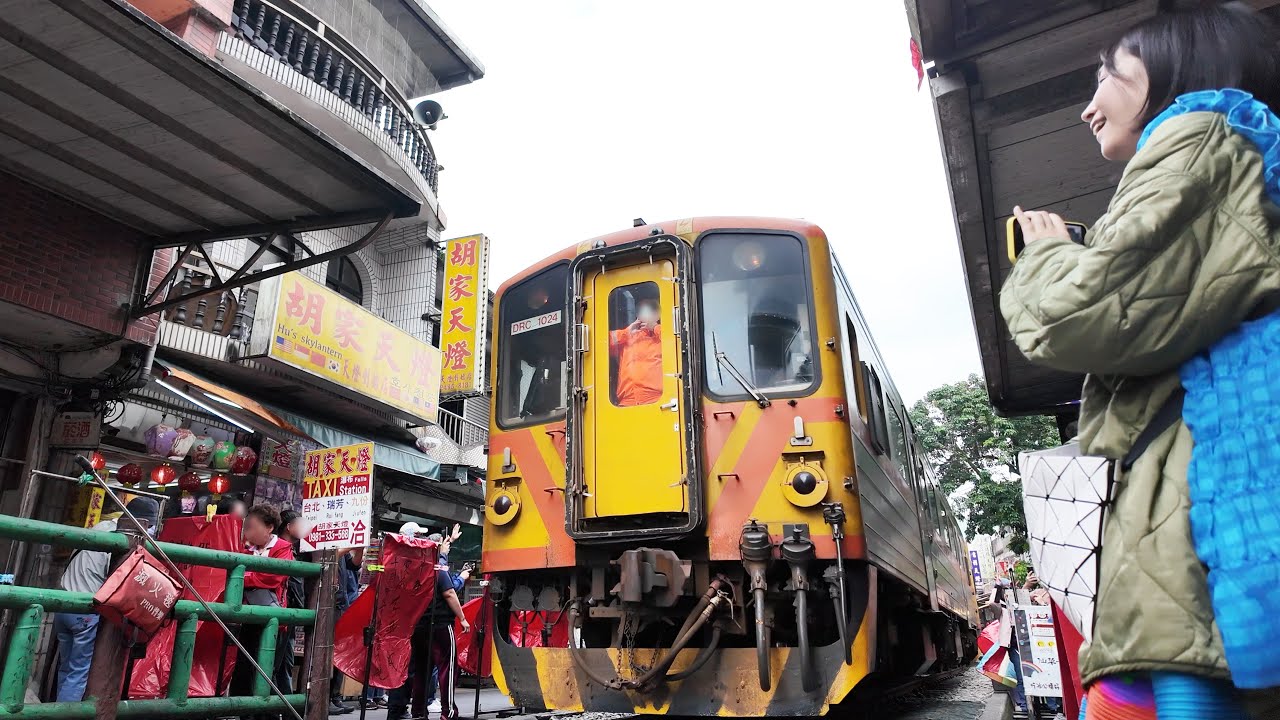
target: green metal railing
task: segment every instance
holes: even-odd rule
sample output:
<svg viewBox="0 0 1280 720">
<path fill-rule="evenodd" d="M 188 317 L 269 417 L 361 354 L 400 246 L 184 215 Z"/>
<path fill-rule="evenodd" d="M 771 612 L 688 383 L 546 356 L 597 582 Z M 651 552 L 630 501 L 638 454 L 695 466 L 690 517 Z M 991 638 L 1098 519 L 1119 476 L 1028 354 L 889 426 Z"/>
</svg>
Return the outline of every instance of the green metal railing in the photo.
<svg viewBox="0 0 1280 720">
<path fill-rule="evenodd" d="M 289 561 L 167 543 L 156 543 L 174 562 L 229 570 L 222 602 L 204 604 L 184 599 L 175 603 L 174 618 L 177 625 L 167 697 L 161 699 L 120 701 L 118 689 L 113 696 L 95 685 L 99 662 L 114 662 L 113 658 L 100 656 L 104 644 L 100 638 L 90 673 L 89 700 L 27 705 L 25 697 L 46 612 L 93 613 L 92 594 L 16 586 L 0 586 L 0 608 L 18 611 L 0 681 L 0 718 L 56 718 L 60 720 L 101 717 L 99 700 L 112 704 L 117 718 L 200 717 L 280 713 L 289 706 L 304 708 L 308 696 L 300 693 L 282 698 L 271 693 L 265 676 L 256 677 L 252 696 L 201 698 L 188 698 L 198 621 L 212 619 L 209 609 L 225 622 L 265 626 L 257 653 L 257 663 L 269 672 L 273 668 L 280 625 L 313 627 L 316 623 L 317 610 L 243 605 L 244 573 L 250 570 L 307 579 L 321 577 L 322 565 L 317 563 Z M 134 547 L 126 534 L 104 532 L 0 515 L 0 538 L 111 553 L 118 556 Z M 115 688 L 119 688 L 124 671 L 117 668 Z M 99 632 L 110 632 L 109 626 L 101 623 Z"/>
</svg>

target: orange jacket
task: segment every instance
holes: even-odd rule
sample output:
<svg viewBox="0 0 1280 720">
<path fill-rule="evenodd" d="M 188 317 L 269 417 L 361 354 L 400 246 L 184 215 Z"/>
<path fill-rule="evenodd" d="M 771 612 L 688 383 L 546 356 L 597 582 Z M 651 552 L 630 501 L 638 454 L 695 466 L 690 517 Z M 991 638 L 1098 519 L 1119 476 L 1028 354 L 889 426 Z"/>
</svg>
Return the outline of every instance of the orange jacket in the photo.
<svg viewBox="0 0 1280 720">
<path fill-rule="evenodd" d="M 625 328 L 610 333 L 610 353 L 618 358 L 617 387 L 617 404 L 622 407 L 647 404 L 659 400 L 662 390 L 662 349 L 660 329 L 631 331 Z"/>
</svg>

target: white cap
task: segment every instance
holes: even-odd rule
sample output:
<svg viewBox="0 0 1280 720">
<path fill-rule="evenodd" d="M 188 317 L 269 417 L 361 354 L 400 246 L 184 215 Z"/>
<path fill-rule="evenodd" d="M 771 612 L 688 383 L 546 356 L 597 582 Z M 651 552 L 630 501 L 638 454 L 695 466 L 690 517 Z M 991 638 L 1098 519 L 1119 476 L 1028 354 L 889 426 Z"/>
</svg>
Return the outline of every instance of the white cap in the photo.
<svg viewBox="0 0 1280 720">
<path fill-rule="evenodd" d="M 415 537 L 426 532 L 426 530 L 416 523 L 411 521 L 403 524 L 399 530 L 399 534 L 411 537 Z"/>
</svg>

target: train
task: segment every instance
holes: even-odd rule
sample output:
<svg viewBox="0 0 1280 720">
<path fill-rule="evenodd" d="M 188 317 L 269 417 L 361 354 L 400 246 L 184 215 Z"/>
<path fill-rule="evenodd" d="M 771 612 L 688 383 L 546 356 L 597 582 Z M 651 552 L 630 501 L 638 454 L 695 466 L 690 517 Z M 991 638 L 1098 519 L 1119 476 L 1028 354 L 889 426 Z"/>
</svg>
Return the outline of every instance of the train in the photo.
<svg viewBox="0 0 1280 720">
<path fill-rule="evenodd" d="M 495 615 L 492 665 L 495 682 L 517 706 L 555 710 L 698 716 L 816 716 L 895 684 L 962 669 L 976 658 L 978 612 L 967 545 L 824 231 L 806 221 L 749 217 L 704 217 L 652 223 L 636 220 L 629 229 L 577 243 L 513 276 L 496 291 L 490 377 L 494 379 L 481 563 Z"/>
</svg>

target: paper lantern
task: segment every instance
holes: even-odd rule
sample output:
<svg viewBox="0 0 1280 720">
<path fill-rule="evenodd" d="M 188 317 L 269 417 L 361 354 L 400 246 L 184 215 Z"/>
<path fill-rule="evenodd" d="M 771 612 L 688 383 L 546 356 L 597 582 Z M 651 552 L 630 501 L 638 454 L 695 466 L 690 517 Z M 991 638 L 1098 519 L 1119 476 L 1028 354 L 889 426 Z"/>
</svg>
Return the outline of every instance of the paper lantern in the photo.
<svg viewBox="0 0 1280 720">
<path fill-rule="evenodd" d="M 202 482 L 200 476 L 194 472 L 187 472 L 180 476 L 178 480 L 178 485 L 182 492 L 188 494 L 198 492 Z"/>
<path fill-rule="evenodd" d="M 210 479 L 208 485 L 210 491 L 216 495 L 220 495 L 228 491 L 230 486 L 230 480 L 227 475 L 220 473 L 215 473 Z"/>
<path fill-rule="evenodd" d="M 194 445 L 196 438 L 194 434 L 191 430 L 184 428 L 180 428 L 175 431 L 175 436 L 167 456 L 171 460 L 178 461 L 183 459 Z"/>
<path fill-rule="evenodd" d="M 170 454 L 177 432 L 173 427 L 160 423 L 145 431 L 144 436 L 147 453 L 153 456 L 166 457 Z"/>
<path fill-rule="evenodd" d="M 217 470 L 229 470 L 236 448 L 234 444 L 228 441 L 219 441 L 214 448 L 212 456 L 212 467 Z"/>
<path fill-rule="evenodd" d="M 120 483 L 125 486 L 132 487 L 140 483 L 143 478 L 143 472 L 141 467 L 134 463 L 129 463 L 121 467 L 117 472 L 117 477 Z"/>
<path fill-rule="evenodd" d="M 232 456 L 229 469 L 233 475 L 247 475 L 253 472 L 256 467 L 257 456 L 254 450 L 247 446 L 243 446 L 236 449 Z"/>
<path fill-rule="evenodd" d="M 210 436 L 196 436 L 188 454 L 192 466 L 199 468 L 207 468 L 211 461 L 215 447 L 215 441 Z"/>
<path fill-rule="evenodd" d="M 170 464 L 162 464 L 153 468 L 150 475 L 152 484 L 159 487 L 163 487 L 174 481 L 176 477 L 176 470 Z"/>
<path fill-rule="evenodd" d="M 106 468 L 106 459 L 99 451 L 93 451 L 89 457 L 90 464 L 94 470 L 100 473 Z"/>
</svg>

